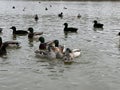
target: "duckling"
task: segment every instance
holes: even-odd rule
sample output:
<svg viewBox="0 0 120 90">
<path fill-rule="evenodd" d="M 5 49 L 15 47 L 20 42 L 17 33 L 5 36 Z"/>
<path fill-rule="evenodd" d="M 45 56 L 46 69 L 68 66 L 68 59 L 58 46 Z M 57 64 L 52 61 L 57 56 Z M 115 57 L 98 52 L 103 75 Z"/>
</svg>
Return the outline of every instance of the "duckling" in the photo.
<svg viewBox="0 0 120 90">
<path fill-rule="evenodd" d="M 59 15 L 58 13 L 58 17 L 63 18 L 63 13 L 62 11 Z"/>
<path fill-rule="evenodd" d="M 16 27 L 15 26 L 11 26 L 13 27 L 9 28 L 13 30 L 13 34 L 20 35 L 24 35 L 28 34 L 28 32 L 23 30 L 16 30 Z"/>
<path fill-rule="evenodd" d="M 99 23 L 95 20 L 93 21 L 94 23 L 93 27 L 96 28 L 103 28 L 104 25 L 100 23 Z"/>
<path fill-rule="evenodd" d="M 68 23 L 64 23 L 64 27 L 65 25 L 64 30 L 66 32 L 77 32 L 78 28 L 68 27 Z"/>
<path fill-rule="evenodd" d="M 32 38 L 36 36 L 41 35 L 44 33 L 42 32 L 34 32 L 34 29 L 31 27 L 28 28 L 29 33 L 28 34 L 28 38 Z"/>
<path fill-rule="evenodd" d="M 39 19 L 37 13 L 34 18 L 37 23 L 38 20 Z"/>
</svg>

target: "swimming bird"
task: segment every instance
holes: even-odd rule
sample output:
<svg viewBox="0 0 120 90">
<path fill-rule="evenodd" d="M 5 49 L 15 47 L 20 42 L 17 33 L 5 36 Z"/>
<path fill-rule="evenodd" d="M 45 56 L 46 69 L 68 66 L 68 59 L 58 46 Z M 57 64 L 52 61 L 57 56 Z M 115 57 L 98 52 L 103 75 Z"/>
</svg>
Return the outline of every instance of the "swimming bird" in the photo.
<svg viewBox="0 0 120 90">
<path fill-rule="evenodd" d="M 0 39 L 0 47 L 4 44 L 5 44 L 9 47 L 20 47 L 20 42 L 16 41 L 7 41 L 3 42 L 1 36 Z"/>
<path fill-rule="evenodd" d="M 15 9 L 15 6 L 11 7 L 14 9 Z"/>
<path fill-rule="evenodd" d="M 81 15 L 79 14 L 78 13 L 77 18 L 81 18 Z"/>
<path fill-rule="evenodd" d="M 37 23 L 38 20 L 39 19 L 37 13 L 34 18 Z"/>
<path fill-rule="evenodd" d="M 13 34 L 21 35 L 25 35 L 29 33 L 28 32 L 23 30 L 16 30 L 16 27 L 15 26 L 11 26 L 13 27 L 9 28 L 13 30 Z"/>
<path fill-rule="evenodd" d="M 48 49 L 46 50 L 36 50 L 35 52 L 37 57 L 38 55 L 41 59 L 42 58 L 55 59 L 56 59 L 56 54 L 53 50 L 53 47 L 52 46 L 48 46 Z"/>
<path fill-rule="evenodd" d="M 48 10 L 47 6 L 45 9 L 46 10 Z"/>
<path fill-rule="evenodd" d="M 96 28 L 103 28 L 104 25 L 100 23 L 99 23 L 95 20 L 93 21 L 94 23 L 93 27 Z"/>
<path fill-rule="evenodd" d="M 52 46 L 54 48 L 52 48 L 55 53 L 56 53 L 56 58 L 61 59 L 63 56 L 64 50 L 64 46 L 60 45 L 59 44 L 59 40 L 54 40 Z"/>
<path fill-rule="evenodd" d="M 64 23 L 64 27 L 65 25 L 64 30 L 66 32 L 77 32 L 78 28 L 68 27 L 68 23 Z"/>
<path fill-rule="evenodd" d="M 63 18 L 63 13 L 62 11 L 59 15 L 58 13 L 58 17 Z"/>
<path fill-rule="evenodd" d="M 82 50 L 78 49 L 75 49 L 71 50 L 70 48 L 66 48 L 66 50 L 64 54 L 63 59 L 64 63 L 72 63 L 74 58 L 78 57 L 79 55 L 80 57 L 81 52 L 80 51 Z"/>
<path fill-rule="evenodd" d="M 32 38 L 36 36 L 41 35 L 44 33 L 42 32 L 34 32 L 34 29 L 31 27 L 28 28 L 29 33 L 28 34 L 28 38 Z"/>
</svg>

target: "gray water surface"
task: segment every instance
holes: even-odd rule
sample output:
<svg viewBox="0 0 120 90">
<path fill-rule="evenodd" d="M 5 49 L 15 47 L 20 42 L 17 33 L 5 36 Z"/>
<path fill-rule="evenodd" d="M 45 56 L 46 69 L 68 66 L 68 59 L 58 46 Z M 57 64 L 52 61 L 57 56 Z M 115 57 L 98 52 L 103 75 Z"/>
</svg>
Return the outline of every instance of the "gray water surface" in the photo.
<svg viewBox="0 0 120 90">
<path fill-rule="evenodd" d="M 77 48 L 81 49 L 81 57 L 75 58 L 75 62 L 70 65 L 66 65 L 60 60 L 54 60 L 44 59 L 36 57 L 34 51 L 38 49 L 39 43 L 37 39 L 30 43 L 27 36 L 17 36 L 15 40 L 21 42 L 21 48 L 17 49 L 16 48 L 12 49 L 7 49 L 7 57 L 0 57 L 0 90 L 120 90 L 120 57 L 119 38 L 117 35 L 120 30 L 120 2 L 78 2 L 74 2 L 58 1 L 60 2 L 52 1 L 42 2 L 36 1 L 0 1 L 0 25 L 3 29 L 3 31 L 0 35 L 3 39 L 3 41 L 14 40 L 12 34 L 12 30 L 8 29 L 12 26 L 16 26 L 18 30 L 19 29 L 27 30 L 28 27 L 33 27 L 37 31 L 42 31 L 45 33 L 41 36 L 45 37 L 46 41 L 57 39 L 59 40 L 61 45 L 66 45 L 64 46 L 69 47 L 72 49 Z M 78 28 L 78 33 L 70 34 L 66 37 L 63 32 L 64 24 L 66 21 L 69 25 L 69 26 Z M 93 30 L 93 20 L 97 20 L 105 25 L 103 30 Z M 38 14 L 40 20 L 36 23 L 34 20 L 34 15 Z M 62 11 L 64 16 L 62 19 L 57 16 Z M 80 13 L 82 17 L 78 20 L 77 15 Z M 11 8 L 15 5 L 15 9 Z M 47 11 L 45 10 L 46 6 L 48 9 Z M 64 9 L 65 6 L 68 9 Z M 25 11 L 22 10 L 25 8 Z M 52 5 L 52 7 L 49 6 Z"/>
</svg>

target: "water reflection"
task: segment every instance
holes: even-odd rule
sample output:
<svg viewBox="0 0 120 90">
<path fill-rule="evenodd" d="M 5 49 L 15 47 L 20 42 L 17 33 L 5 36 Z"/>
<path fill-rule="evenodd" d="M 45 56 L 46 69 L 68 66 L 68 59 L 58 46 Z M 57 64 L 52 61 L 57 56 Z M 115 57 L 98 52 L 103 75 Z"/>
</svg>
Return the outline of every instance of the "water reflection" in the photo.
<svg viewBox="0 0 120 90">
<path fill-rule="evenodd" d="M 103 28 L 93 28 L 93 31 L 103 31 Z"/>
<path fill-rule="evenodd" d="M 33 38 L 28 38 L 28 40 L 30 47 L 33 47 L 34 46 L 33 42 Z"/>
<path fill-rule="evenodd" d="M 79 34 L 76 32 L 70 32 L 64 31 L 64 37 L 67 38 L 68 38 L 68 35 Z"/>
<path fill-rule="evenodd" d="M 16 34 L 13 34 L 12 39 L 14 40 L 18 39 L 17 38 Z"/>
</svg>

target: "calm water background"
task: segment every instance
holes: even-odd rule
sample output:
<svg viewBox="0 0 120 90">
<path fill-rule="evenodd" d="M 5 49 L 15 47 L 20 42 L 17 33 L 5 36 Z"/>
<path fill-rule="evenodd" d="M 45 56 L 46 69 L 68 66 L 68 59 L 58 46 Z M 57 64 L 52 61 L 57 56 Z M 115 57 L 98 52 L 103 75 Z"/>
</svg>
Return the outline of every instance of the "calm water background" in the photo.
<svg viewBox="0 0 120 90">
<path fill-rule="evenodd" d="M 2 41 L 13 40 L 12 32 L 9 28 L 16 25 L 17 29 L 22 29 L 27 30 L 28 27 L 33 27 L 37 31 L 43 31 L 44 33 L 43 35 L 47 41 L 55 39 L 59 39 L 61 45 L 64 45 L 73 49 L 76 48 L 81 48 L 82 52 L 81 56 L 75 59 L 75 62 L 71 65 L 64 65 L 62 61 L 58 60 L 51 60 L 43 59 L 36 57 L 34 51 L 38 49 L 39 43 L 36 39 L 34 42 L 29 42 L 27 36 L 19 36 L 15 39 L 20 42 L 22 47 L 19 49 L 7 49 L 8 53 L 6 58 L 0 58 L 0 90 L 120 90 L 120 57 L 119 38 L 117 34 L 120 30 L 120 2 L 67 2 L 63 1 L 55 2 L 56 1 L 43 2 L 42 0 L 40 4 L 38 1 L 0 1 L 0 25 L 3 29 L 3 33 L 0 36 L 4 39 Z M 69 34 L 66 38 L 63 32 L 63 22 L 68 22 L 70 26 L 76 27 L 79 29 L 77 34 Z M 93 25 L 92 21 L 95 19 L 104 24 L 104 29 L 95 31 L 93 29 Z M 38 13 L 39 19 L 37 23 L 34 21 L 34 15 Z M 57 15 L 62 11 L 64 15 L 63 19 L 57 17 Z M 79 19 L 76 19 L 79 12 L 83 16 Z M 12 9 L 12 5 L 16 7 L 15 9 Z M 45 10 L 46 6 L 48 9 L 47 11 Z M 68 9 L 64 9 L 65 6 Z M 25 8 L 25 11 L 22 10 Z M 49 6 L 52 5 L 52 7 Z"/>
</svg>

